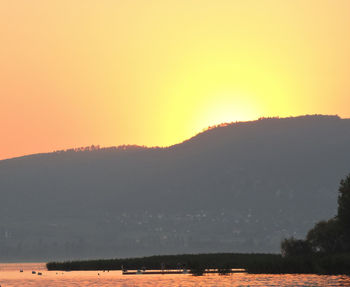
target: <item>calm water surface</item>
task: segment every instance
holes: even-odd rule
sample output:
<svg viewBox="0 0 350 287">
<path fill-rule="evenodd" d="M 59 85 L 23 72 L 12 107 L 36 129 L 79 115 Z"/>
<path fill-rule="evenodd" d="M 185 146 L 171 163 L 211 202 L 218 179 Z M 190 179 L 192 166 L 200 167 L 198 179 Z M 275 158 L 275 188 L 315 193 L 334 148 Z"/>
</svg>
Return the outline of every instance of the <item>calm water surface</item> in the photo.
<svg viewBox="0 0 350 287">
<path fill-rule="evenodd" d="M 125 287 L 156 287 L 167 286 L 190 287 L 195 286 L 202 287 L 235 286 L 233 287 L 244 286 L 314 286 L 350 286 L 350 276 L 329 276 L 307 275 L 253 275 L 241 273 L 228 276 L 208 275 L 199 277 L 195 277 L 190 275 L 134 275 L 124 276 L 118 271 L 103 272 L 99 271 L 83 271 L 65 272 L 47 271 L 44 263 L 16 263 L 14 264 L 0 264 L 0 283 L 1 287 L 20 287 L 32 286 L 39 287 L 79 287 L 84 286 L 95 287 L 93 286 L 104 287 L 118 286 Z M 42 272 L 41 276 L 32 273 L 33 270 Z M 18 271 L 23 268 L 23 273 Z"/>
</svg>

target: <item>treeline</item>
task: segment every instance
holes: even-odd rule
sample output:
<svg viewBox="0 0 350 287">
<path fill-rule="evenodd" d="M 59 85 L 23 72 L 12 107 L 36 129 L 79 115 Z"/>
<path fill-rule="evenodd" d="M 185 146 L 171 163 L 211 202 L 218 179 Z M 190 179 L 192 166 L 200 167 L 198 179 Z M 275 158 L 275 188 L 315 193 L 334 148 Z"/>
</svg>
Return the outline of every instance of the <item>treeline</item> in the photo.
<svg viewBox="0 0 350 287">
<path fill-rule="evenodd" d="M 327 119 L 340 120 L 341 118 L 337 115 L 327 115 L 317 114 L 314 114 L 310 115 L 306 115 L 295 117 L 284 117 L 282 118 L 278 116 L 272 117 L 259 117 L 257 121 L 264 121 L 281 120 L 300 119 L 310 118 L 317 119 Z M 216 125 L 208 126 L 209 127 L 203 129 L 203 132 L 214 129 L 224 127 L 231 126 L 235 124 L 247 123 L 250 121 L 238 121 L 232 122 L 234 121 L 230 122 L 222 123 Z"/>
<path fill-rule="evenodd" d="M 149 147 L 142 145 L 123 145 L 107 147 L 101 147 L 98 145 L 90 145 L 92 146 L 88 146 L 73 148 L 61 150 L 56 150 L 52 153 L 59 153 L 57 154 L 66 153 L 86 152 L 99 151 L 118 151 L 122 150 L 135 151 L 147 149 L 157 149 L 161 148 L 157 146 L 153 147 Z"/>
</svg>

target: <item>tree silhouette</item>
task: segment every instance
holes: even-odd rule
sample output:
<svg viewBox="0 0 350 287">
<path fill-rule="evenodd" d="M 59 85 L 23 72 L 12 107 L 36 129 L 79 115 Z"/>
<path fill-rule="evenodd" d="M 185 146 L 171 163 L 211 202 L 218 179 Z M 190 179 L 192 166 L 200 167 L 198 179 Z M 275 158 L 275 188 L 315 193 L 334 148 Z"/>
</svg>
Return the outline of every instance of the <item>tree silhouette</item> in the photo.
<svg viewBox="0 0 350 287">
<path fill-rule="evenodd" d="M 313 253 L 333 253 L 338 252 L 342 250 L 342 231 L 338 221 L 335 217 L 327 221 L 322 221 L 316 224 L 314 228 L 309 231 L 306 239 L 312 249 Z"/>
<path fill-rule="evenodd" d="M 281 244 L 281 252 L 283 257 L 298 256 L 304 256 L 308 254 L 311 254 L 311 248 L 308 242 L 304 240 L 296 239 L 292 237 L 288 239 L 284 239 Z"/>
<path fill-rule="evenodd" d="M 339 188 L 338 205 L 338 215 L 327 221 L 322 221 L 318 223 L 308 232 L 306 240 L 298 240 L 293 238 L 285 239 L 281 244 L 281 251 L 283 256 L 296 256 L 309 254 L 310 249 L 314 253 L 332 254 L 350 252 L 350 173 L 346 178 L 341 180 Z"/>
<path fill-rule="evenodd" d="M 342 227 L 348 232 L 350 232 L 350 175 L 348 175 L 345 179 L 341 180 L 339 189 L 338 204 L 338 213 L 337 217 Z"/>
<path fill-rule="evenodd" d="M 345 179 L 341 180 L 339 189 L 338 204 L 338 211 L 337 218 L 342 231 L 343 247 L 342 245 L 343 251 L 349 252 L 350 250 L 350 175 L 348 175 Z"/>
</svg>

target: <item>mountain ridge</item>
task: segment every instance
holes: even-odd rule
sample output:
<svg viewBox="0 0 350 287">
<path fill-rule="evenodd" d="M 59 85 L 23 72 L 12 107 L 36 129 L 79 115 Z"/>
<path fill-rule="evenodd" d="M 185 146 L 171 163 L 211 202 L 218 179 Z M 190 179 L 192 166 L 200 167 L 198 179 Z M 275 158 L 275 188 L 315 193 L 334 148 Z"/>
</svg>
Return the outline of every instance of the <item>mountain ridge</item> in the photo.
<svg viewBox="0 0 350 287">
<path fill-rule="evenodd" d="M 138 256 L 161 254 L 217 252 L 278 252 L 281 239 L 288 236 L 304 237 L 306 232 L 319 220 L 332 217 L 336 210 L 338 181 L 350 171 L 350 120 L 332 116 L 305 116 L 296 118 L 272 119 L 262 119 L 258 121 L 238 123 L 214 128 L 196 135 L 183 143 L 166 148 L 130 148 L 59 152 L 0 161 L 0 261 L 15 258 L 19 260 L 73 259 L 88 258 Z"/>
<path fill-rule="evenodd" d="M 102 147 L 98 145 L 85 146 L 72 148 L 59 150 L 55 150 L 51 152 L 42 152 L 31 154 L 2 159 L 1 158 L 0 163 L 4 161 L 35 157 L 40 156 L 46 156 L 52 154 L 58 154 L 65 153 L 74 152 L 115 151 L 122 151 L 124 150 L 129 151 L 152 150 L 157 150 L 172 149 L 183 144 L 186 144 L 204 135 L 209 133 L 214 130 L 226 128 L 231 128 L 248 125 L 256 125 L 260 123 L 266 122 L 298 120 L 302 120 L 306 119 L 313 120 L 319 119 L 328 120 L 350 120 L 350 118 L 342 118 L 337 115 L 330 115 L 316 114 L 308 115 L 293 116 L 287 117 L 262 117 L 256 120 L 231 122 L 218 124 L 207 128 L 193 136 L 181 142 L 173 144 L 169 146 L 149 146 L 134 144 L 124 144 L 116 146 L 110 146 Z"/>
</svg>

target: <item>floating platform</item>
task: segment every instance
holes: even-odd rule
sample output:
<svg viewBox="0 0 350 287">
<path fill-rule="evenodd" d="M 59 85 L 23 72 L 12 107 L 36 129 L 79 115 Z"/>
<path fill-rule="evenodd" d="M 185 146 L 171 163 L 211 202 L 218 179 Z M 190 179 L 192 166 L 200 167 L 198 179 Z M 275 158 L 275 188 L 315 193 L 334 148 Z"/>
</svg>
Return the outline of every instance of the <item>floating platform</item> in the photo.
<svg viewBox="0 0 350 287">
<path fill-rule="evenodd" d="M 184 271 L 174 270 L 158 271 L 154 271 L 150 270 L 148 271 L 123 271 L 122 275 L 146 275 L 163 274 L 188 274 L 188 272 L 186 273 L 182 272 Z"/>
<path fill-rule="evenodd" d="M 190 274 L 190 271 L 188 270 L 148 270 L 144 271 L 140 270 L 132 270 L 128 271 L 123 271 L 122 274 L 125 275 L 158 275 L 177 274 Z M 230 273 L 243 273 L 247 271 L 244 269 L 232 269 L 227 271 L 228 275 Z M 207 273 L 216 274 L 220 273 L 219 270 L 215 269 L 208 269 L 210 270 L 205 270 L 204 273 Z"/>
</svg>

